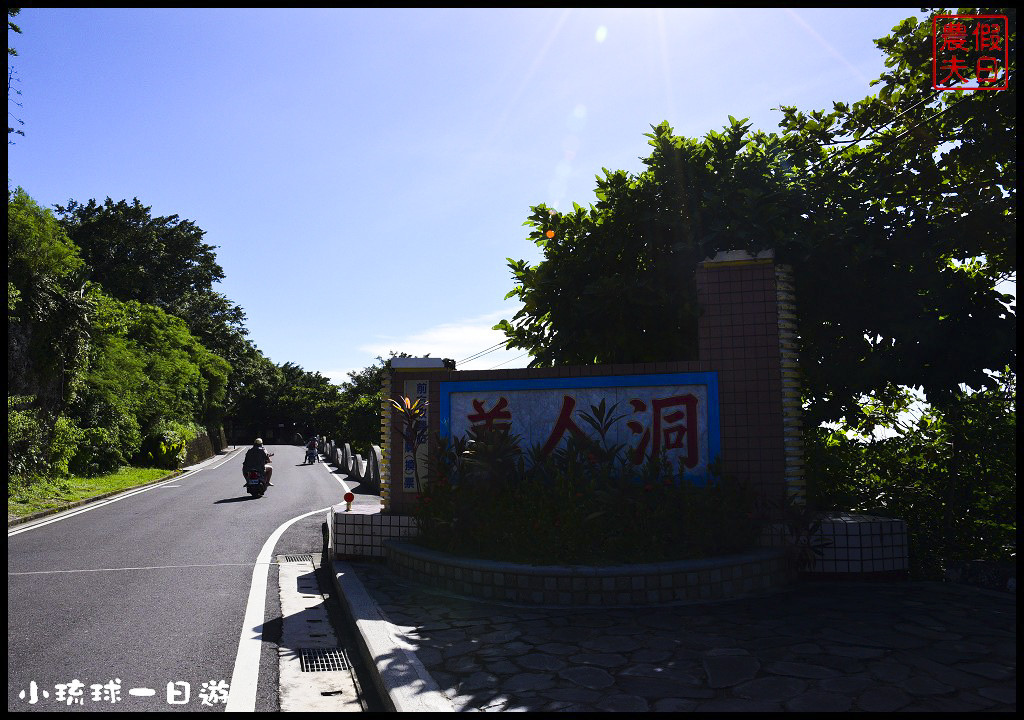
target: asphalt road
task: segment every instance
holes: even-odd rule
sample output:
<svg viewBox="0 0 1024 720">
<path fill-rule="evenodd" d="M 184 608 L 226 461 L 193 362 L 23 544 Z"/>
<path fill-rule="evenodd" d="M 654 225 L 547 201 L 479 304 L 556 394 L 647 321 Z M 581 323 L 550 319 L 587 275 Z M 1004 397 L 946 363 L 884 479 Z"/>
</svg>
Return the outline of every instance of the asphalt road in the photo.
<svg viewBox="0 0 1024 720">
<path fill-rule="evenodd" d="M 245 447 L 200 469 L 113 502 L 30 529 L 10 528 L 8 542 L 8 711 L 224 711 L 224 688 L 232 679 L 255 562 L 265 542 L 281 525 L 302 514 L 342 502 L 344 488 L 324 464 L 303 465 L 303 447 L 267 446 L 274 455 L 274 485 L 263 498 L 253 499 L 245 492 L 240 471 Z M 264 603 L 264 640 L 260 659 L 255 711 L 277 711 L 277 658 L 274 633 L 281 623 L 275 571 L 271 573 Z M 323 511 L 300 520 L 286 530 L 274 547 L 275 554 L 321 552 Z"/>
</svg>

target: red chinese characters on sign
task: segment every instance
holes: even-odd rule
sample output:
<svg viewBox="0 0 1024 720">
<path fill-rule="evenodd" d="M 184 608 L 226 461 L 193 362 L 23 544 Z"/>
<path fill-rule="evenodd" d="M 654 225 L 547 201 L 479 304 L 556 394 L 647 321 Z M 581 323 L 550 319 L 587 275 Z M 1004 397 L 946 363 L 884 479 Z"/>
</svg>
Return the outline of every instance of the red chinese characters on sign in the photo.
<svg viewBox="0 0 1024 720">
<path fill-rule="evenodd" d="M 938 15 L 933 18 L 932 36 L 933 42 L 933 87 L 937 90 L 998 90 L 1007 89 L 1009 60 L 1007 39 L 1008 19 L 1002 15 Z"/>
<path fill-rule="evenodd" d="M 561 410 L 550 435 L 542 448 L 541 453 L 544 457 L 556 448 L 567 431 L 579 436 L 585 436 L 585 434 L 572 419 L 572 413 L 575 406 L 575 399 L 570 396 L 564 396 Z"/>
<path fill-rule="evenodd" d="M 684 450 L 684 466 L 692 469 L 699 462 L 697 415 L 697 398 L 690 394 L 662 398 L 656 398 L 651 401 L 652 420 L 650 425 L 645 427 L 641 422 L 630 420 L 627 425 L 633 434 L 640 436 L 638 443 L 631 449 L 630 460 L 638 465 L 643 463 L 650 447 L 650 457 L 658 457 L 663 450 Z M 635 413 L 645 413 L 648 409 L 646 403 L 638 399 L 632 399 L 630 403 Z"/>
<path fill-rule="evenodd" d="M 485 410 L 483 401 L 474 398 L 472 402 L 476 414 L 467 415 L 467 419 L 473 429 L 483 428 L 500 430 L 509 428 L 512 416 L 508 408 L 508 399 L 501 396 L 490 410 Z M 505 422 L 496 422 L 500 420 Z"/>
<path fill-rule="evenodd" d="M 633 412 L 626 415 L 625 428 L 619 438 L 627 445 L 628 458 L 634 465 L 641 465 L 650 457 L 658 457 L 665 451 L 677 455 L 683 466 L 689 469 L 697 467 L 700 461 L 699 399 L 689 392 L 645 399 L 634 398 L 628 402 Z M 474 398 L 471 402 L 473 410 L 464 415 L 472 429 L 511 429 L 513 418 L 508 399 L 504 397 L 487 399 Z M 563 394 L 559 411 L 549 432 L 545 430 L 540 452 L 546 456 L 558 447 L 569 433 L 581 439 L 588 436 L 573 417 L 577 411 L 577 399 Z"/>
</svg>

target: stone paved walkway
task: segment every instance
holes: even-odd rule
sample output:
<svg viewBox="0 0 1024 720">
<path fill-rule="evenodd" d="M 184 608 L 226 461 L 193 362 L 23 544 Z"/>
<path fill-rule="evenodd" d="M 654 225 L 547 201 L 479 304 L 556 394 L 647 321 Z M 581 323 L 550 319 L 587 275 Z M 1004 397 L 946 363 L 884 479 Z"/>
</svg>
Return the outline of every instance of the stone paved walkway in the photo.
<svg viewBox="0 0 1024 720">
<path fill-rule="evenodd" d="M 378 563 L 352 563 L 353 570 L 389 620 L 401 629 L 418 657 L 459 711 L 1016 711 L 1016 595 L 940 583 L 807 583 L 773 594 L 714 604 L 607 610 L 528 609 L 446 596 L 400 579 Z"/>
</svg>

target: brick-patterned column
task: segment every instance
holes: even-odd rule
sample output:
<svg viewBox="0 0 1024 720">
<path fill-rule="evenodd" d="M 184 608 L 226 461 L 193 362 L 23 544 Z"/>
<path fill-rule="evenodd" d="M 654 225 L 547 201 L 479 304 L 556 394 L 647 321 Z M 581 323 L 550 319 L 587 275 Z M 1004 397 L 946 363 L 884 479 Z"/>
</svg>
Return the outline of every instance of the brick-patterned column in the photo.
<svg viewBox="0 0 1024 720">
<path fill-rule="evenodd" d="M 785 470 L 786 492 L 802 505 L 806 503 L 806 484 L 804 476 L 804 462 L 802 428 L 802 403 L 799 376 L 796 310 L 792 269 L 786 265 L 775 265 L 781 369 L 784 445 L 785 451 Z"/>
<path fill-rule="evenodd" d="M 391 369 L 385 393 L 387 405 L 388 423 L 388 441 L 390 448 L 386 464 L 388 468 L 389 484 L 389 491 L 388 504 L 389 512 L 401 514 L 408 511 L 403 483 L 404 441 L 402 435 L 397 412 L 390 406 L 390 399 L 396 399 L 403 395 L 404 383 L 399 371 Z"/>
<path fill-rule="evenodd" d="M 778 285 L 772 252 L 753 257 L 743 252 L 723 253 L 699 265 L 696 276 L 697 291 L 702 310 L 698 331 L 700 361 L 718 373 L 719 383 L 722 474 L 747 480 L 772 507 L 780 508 L 786 492 L 785 477 L 786 464 L 782 385 L 782 364 L 779 331 Z"/>
<path fill-rule="evenodd" d="M 381 433 L 380 446 L 381 450 L 380 479 L 380 494 L 384 512 L 388 512 L 390 508 L 391 488 L 391 466 L 390 459 L 392 451 L 391 426 L 391 418 L 392 414 L 390 401 L 391 395 L 391 372 L 389 368 L 384 374 L 382 382 L 381 423 Z"/>
<path fill-rule="evenodd" d="M 434 399 L 437 381 L 446 378 L 450 371 L 444 367 L 444 361 L 439 358 L 393 358 L 389 365 L 389 376 L 385 384 L 386 437 L 390 450 L 383 463 L 388 469 L 389 490 L 387 504 L 389 512 L 397 514 L 412 513 L 419 490 L 406 489 L 404 485 L 405 467 L 405 445 L 398 413 L 392 409 L 389 399 L 405 396 L 413 397 L 416 393 L 411 393 L 406 384 L 417 385 L 422 382 L 427 385 L 425 398 L 428 402 L 428 440 L 420 449 L 421 453 L 429 453 L 431 432 L 436 432 L 437 405 Z M 420 462 L 420 481 L 425 482 L 428 462 Z"/>
</svg>

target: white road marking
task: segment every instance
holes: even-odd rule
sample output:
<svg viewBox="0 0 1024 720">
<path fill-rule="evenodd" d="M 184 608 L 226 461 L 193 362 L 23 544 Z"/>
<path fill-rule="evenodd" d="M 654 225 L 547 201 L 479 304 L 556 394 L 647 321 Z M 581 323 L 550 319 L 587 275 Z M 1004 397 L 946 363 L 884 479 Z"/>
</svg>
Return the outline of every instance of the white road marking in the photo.
<svg viewBox="0 0 1024 720">
<path fill-rule="evenodd" d="M 174 569 L 197 568 L 232 567 L 239 566 L 250 567 L 254 564 L 250 562 L 243 563 L 192 564 L 180 565 L 125 567 L 100 568 L 88 569 L 72 569 L 41 571 L 8 572 L 8 576 L 68 573 L 103 572 L 116 571 L 139 570 L 151 570 Z M 277 564 L 275 561 L 269 564 Z"/>
<path fill-rule="evenodd" d="M 37 522 L 32 522 L 8 531 L 8 537 L 10 537 L 72 517 L 151 490 L 167 486 L 171 483 L 183 480 L 181 475 L 168 480 L 132 490 L 127 490 L 120 494 L 101 501 L 97 501 L 69 511 L 59 513 Z M 217 468 L 233 457 L 236 451 L 232 451 L 220 462 L 210 466 L 198 467 L 186 477 L 191 478 L 201 470 Z"/>
<path fill-rule="evenodd" d="M 225 706 L 225 712 L 254 712 L 264 623 L 264 610 L 269 571 L 273 549 L 281 536 L 292 524 L 310 515 L 329 511 L 330 506 L 302 514 L 284 523 L 275 530 L 264 544 L 254 565 L 251 587 L 242 626 L 238 650 L 231 680 L 228 700 Z"/>
<path fill-rule="evenodd" d="M 132 490 L 105 500 L 94 502 L 67 512 L 63 512 L 27 526 L 22 526 L 7 532 L 9 537 L 57 522 L 110 504 L 154 489 L 160 488 L 169 483 L 178 481 L 178 477 L 174 479 Z"/>
<path fill-rule="evenodd" d="M 258 679 L 264 620 L 264 606 L 270 565 L 277 563 L 270 560 L 273 549 L 282 534 L 295 522 L 316 513 L 331 510 L 329 506 L 296 517 L 279 526 L 265 542 L 253 567 L 253 575 L 227 701 L 225 711 L 254 712 Z M 177 477 L 163 482 L 128 491 L 106 500 L 96 502 L 8 532 L 9 537 L 71 517 L 164 486 L 182 479 Z M 150 568 L 106 568 L 91 570 L 62 570 L 45 572 L 90 572 L 114 570 L 157 569 L 180 567 L 207 567 L 198 565 L 185 566 L 154 566 Z M 336 479 L 347 493 L 349 488 L 342 478 L 333 474 L 325 463 L 321 463 L 325 470 Z M 233 450 L 219 463 L 198 469 L 214 469 L 235 456 Z M 43 572 L 8 573 L 14 575 L 45 574 Z"/>
<path fill-rule="evenodd" d="M 293 518 L 277 528 L 267 540 L 260 552 L 253 570 L 253 576 L 231 682 L 228 701 L 225 706 L 225 712 L 254 712 L 259 672 L 259 663 L 262 645 L 265 600 L 270 566 L 273 549 L 282 534 L 295 522 L 316 513 L 329 511 L 332 505 Z M 342 478 L 333 474 L 326 463 L 322 463 L 323 468 L 340 483 L 345 492 L 349 492 L 349 488 Z"/>
<path fill-rule="evenodd" d="M 322 461 L 324 462 L 319 463 L 329 475 L 338 481 L 346 493 L 351 491 L 351 489 L 344 480 L 343 477 L 347 477 L 347 475 L 339 474 L 335 474 L 330 468 L 326 460 Z"/>
</svg>

